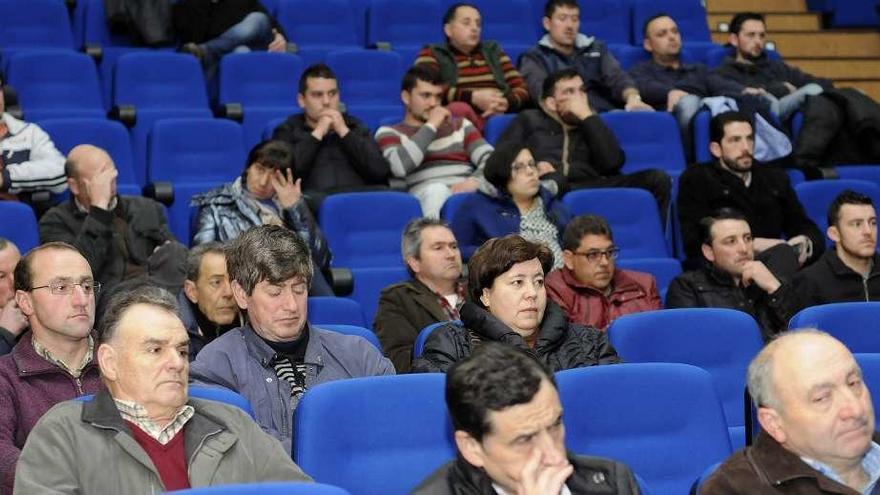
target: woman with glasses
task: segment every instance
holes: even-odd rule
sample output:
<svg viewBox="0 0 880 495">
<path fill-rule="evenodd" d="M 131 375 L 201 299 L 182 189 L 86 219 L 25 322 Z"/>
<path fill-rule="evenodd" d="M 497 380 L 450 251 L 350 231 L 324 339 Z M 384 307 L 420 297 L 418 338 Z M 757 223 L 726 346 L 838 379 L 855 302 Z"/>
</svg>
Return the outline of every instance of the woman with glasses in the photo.
<svg viewBox="0 0 880 495">
<path fill-rule="evenodd" d="M 474 253 L 469 262 L 468 285 L 470 300 L 463 305 L 460 311 L 461 322 L 450 322 L 435 329 L 427 339 L 422 355 L 414 362 L 413 369 L 418 372 L 444 372 L 454 363 L 468 356 L 474 347 L 486 341 L 497 341 L 520 348 L 536 357 L 553 371 L 602 364 L 618 363 L 620 359 L 602 331 L 570 322 L 561 308 L 547 298 L 544 276 L 552 265 L 552 253 L 546 245 L 529 241 L 518 235 L 510 235 L 489 240 Z"/>
<path fill-rule="evenodd" d="M 528 240 L 543 243 L 552 251 L 554 268 L 562 265 L 561 234 L 571 215 L 561 202 L 556 200 L 553 193 L 543 186 L 539 178 L 539 169 L 530 150 L 523 144 L 510 142 L 498 146 L 487 161 L 484 170 L 485 180 L 492 186 L 473 195 L 462 202 L 451 221 L 451 226 L 464 258 L 469 258 L 477 248 L 490 238 L 516 233 Z"/>
</svg>

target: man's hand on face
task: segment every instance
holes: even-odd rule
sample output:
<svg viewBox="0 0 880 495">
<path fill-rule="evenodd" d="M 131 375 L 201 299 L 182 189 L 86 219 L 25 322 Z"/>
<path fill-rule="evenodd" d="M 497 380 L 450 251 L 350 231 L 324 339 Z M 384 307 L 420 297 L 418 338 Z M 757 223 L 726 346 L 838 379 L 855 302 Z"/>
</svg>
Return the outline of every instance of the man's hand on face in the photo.
<svg viewBox="0 0 880 495">
<path fill-rule="evenodd" d="M 427 123 L 429 123 L 436 128 L 438 128 L 447 120 L 451 120 L 451 114 L 449 110 L 445 107 L 439 105 L 429 110 L 427 117 Z"/>
<path fill-rule="evenodd" d="M 667 111 L 672 112 L 675 106 L 683 97 L 690 94 L 686 92 L 678 89 L 674 89 L 669 91 L 667 97 Z"/>
<path fill-rule="evenodd" d="M 559 101 L 559 113 L 563 121 L 571 122 L 575 120 L 581 121 L 594 114 L 586 96 L 580 97 L 574 96 L 572 97 L 563 99 Z"/>
<path fill-rule="evenodd" d="M 516 495 L 558 495 L 561 491 L 563 485 L 573 472 L 574 468 L 566 459 L 563 464 L 548 466 L 542 466 L 542 458 L 543 454 L 538 448 L 533 450 L 520 475 L 519 483 L 516 489 Z"/>
<path fill-rule="evenodd" d="M 287 41 L 284 36 L 279 33 L 276 29 L 273 29 L 273 39 L 268 46 L 267 51 L 272 52 L 285 52 L 286 50 Z"/>
<path fill-rule="evenodd" d="M 0 309 L 0 327 L 2 327 L 15 336 L 19 336 L 27 326 L 27 319 L 20 311 L 13 297 Z"/>
<path fill-rule="evenodd" d="M 496 101 L 498 97 L 504 97 L 499 90 L 490 88 L 485 89 L 480 89 L 472 91 L 471 96 L 471 101 L 473 105 L 484 112 L 491 110 L 492 106 Z"/>
<path fill-rule="evenodd" d="M 549 162 L 545 161 L 537 161 L 538 173 L 540 177 L 548 173 L 552 173 L 556 171 L 555 167 Z"/>
<path fill-rule="evenodd" d="M 741 279 L 743 286 L 748 286 L 754 283 L 766 293 L 771 294 L 777 290 L 782 285 L 779 281 L 766 266 L 763 262 L 753 260 L 747 262 L 744 266 Z"/>
<path fill-rule="evenodd" d="M 468 192 L 472 192 L 477 190 L 480 184 L 478 179 L 471 177 L 465 180 L 452 185 L 450 189 L 453 194 Z"/>
<path fill-rule="evenodd" d="M 109 209 L 109 205 L 113 198 L 113 186 L 118 174 L 116 169 L 108 163 L 105 163 L 97 173 L 89 179 L 84 180 L 86 190 L 92 206 L 106 210 Z"/>
<path fill-rule="evenodd" d="M 284 173 L 280 170 L 275 170 L 272 176 L 272 184 L 279 202 L 284 209 L 289 208 L 298 202 L 302 198 L 301 187 L 301 179 L 293 180 L 293 173 L 291 168 L 286 168 Z"/>
</svg>

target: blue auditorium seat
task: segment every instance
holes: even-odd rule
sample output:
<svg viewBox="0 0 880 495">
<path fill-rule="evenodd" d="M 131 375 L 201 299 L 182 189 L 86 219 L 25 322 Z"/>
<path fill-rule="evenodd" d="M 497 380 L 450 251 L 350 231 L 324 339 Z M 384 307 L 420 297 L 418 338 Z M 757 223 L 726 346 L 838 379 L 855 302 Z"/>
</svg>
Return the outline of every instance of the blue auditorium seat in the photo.
<svg viewBox="0 0 880 495">
<path fill-rule="evenodd" d="M 397 108 L 401 105 L 400 98 L 400 80 L 405 69 L 400 54 L 390 51 L 358 49 L 335 50 L 327 55 L 327 65 L 333 69 L 338 79 L 341 98 L 347 105 L 367 105 L 388 106 Z"/>
<path fill-rule="evenodd" d="M 43 120 L 38 123 L 41 127 L 52 139 L 56 147 L 62 154 L 67 155 L 71 149 L 80 144 L 90 144 L 104 149 L 111 157 L 117 169 L 117 190 L 119 194 L 128 195 L 140 195 L 143 185 L 135 174 L 132 162 L 131 144 L 128 132 L 124 126 L 118 122 L 101 118 L 64 118 Z"/>
<path fill-rule="evenodd" d="M 470 197 L 474 196 L 479 193 L 473 192 L 468 192 L 466 193 L 459 193 L 451 195 L 445 202 L 441 210 L 440 215 L 447 223 L 451 223 L 460 206 Z"/>
<path fill-rule="evenodd" d="M 852 28 L 856 27 L 871 28 L 878 29 L 878 17 L 877 4 L 876 0 L 828 0 L 827 2 L 830 15 L 830 28 Z"/>
<path fill-rule="evenodd" d="M 298 48 L 297 52 L 308 65 L 325 60 L 328 53 L 333 50 L 363 47 L 358 40 L 354 15 L 348 0 L 278 0 L 276 18 L 288 35 L 288 41 L 296 43 Z"/>
<path fill-rule="evenodd" d="M 789 323 L 789 329 L 813 327 L 829 333 L 842 342 L 854 353 L 880 353 L 880 333 L 876 329 L 877 321 L 880 321 L 880 302 L 846 302 L 820 305 L 806 308 L 794 315 Z"/>
<path fill-rule="evenodd" d="M 363 338 L 366 340 L 381 352 L 381 344 L 374 332 L 367 328 L 361 326 L 341 324 L 323 324 L 318 326 L 323 329 L 328 330 L 342 334 L 355 336 Z"/>
<path fill-rule="evenodd" d="M 188 395 L 195 398 L 215 401 L 238 407 L 245 412 L 252 418 L 255 418 L 255 414 L 251 404 L 245 397 L 234 391 L 221 387 L 204 385 L 190 384 L 188 388 Z"/>
<path fill-rule="evenodd" d="M 63 2 L 56 0 L 0 0 L 0 59 L 5 67 L 6 59 L 14 52 L 25 49 L 42 48 L 51 48 L 71 50 L 75 49 L 68 12 Z"/>
<path fill-rule="evenodd" d="M 735 449 L 745 446 L 744 392 L 747 366 L 763 346 L 760 329 L 755 321 L 749 314 L 729 309 L 713 308 L 687 308 L 654 311 L 625 315 L 613 321 L 608 330 L 609 339 L 625 362 L 658 362 L 690 364 L 704 369 L 712 375 L 718 396 L 722 403 L 731 443 Z"/>
<path fill-rule="evenodd" d="M 652 195 L 643 189 L 627 188 L 597 188 L 575 190 L 566 194 L 562 200 L 574 216 L 590 213 L 600 215 L 605 218 L 613 231 L 615 243 L 621 249 L 621 258 L 670 257 L 656 203 Z"/>
<path fill-rule="evenodd" d="M 23 203 L 11 201 L 0 201 L 0 216 L 3 220 L 0 223 L 0 236 L 13 242 L 18 248 L 22 255 L 40 244 L 38 225 L 36 217 L 31 207 Z"/>
<path fill-rule="evenodd" d="M 693 45 L 693 43 L 711 43 L 711 36 L 707 20 L 707 14 L 706 9 L 701 0 L 632 0 L 632 42 L 639 45 L 644 38 L 643 34 L 644 24 L 649 18 L 659 13 L 666 13 L 675 20 L 680 32 L 684 45 Z"/>
<path fill-rule="evenodd" d="M 231 53 L 221 59 L 219 77 L 219 105 L 238 104 L 242 106 L 245 149 L 249 149 L 254 145 L 261 141 L 263 131 L 270 120 L 288 116 L 300 111 L 297 101 L 299 79 L 305 67 L 301 58 L 293 54 L 265 52 Z"/>
<path fill-rule="evenodd" d="M 682 269 L 680 261 L 674 258 L 660 258 L 620 258 L 615 262 L 617 268 L 644 272 L 653 275 L 656 280 L 658 290 L 660 294 L 661 300 L 665 301 L 665 297 L 668 286 L 675 277 L 682 273 Z"/>
<path fill-rule="evenodd" d="M 176 491 L 176 495 L 350 495 L 350 492 L 335 486 L 318 483 L 292 482 L 263 482 L 259 483 L 253 483 L 222 485 L 209 487 L 193 488 Z"/>
<path fill-rule="evenodd" d="M 625 463 L 657 494 L 685 494 L 708 466 L 723 460 L 732 453 L 722 408 L 711 375 L 706 371 L 691 365 L 673 363 L 632 363 L 571 369 L 555 373 L 565 416 L 567 448 L 577 454 L 608 457 Z"/>
<path fill-rule="evenodd" d="M 635 46 L 623 43 L 609 43 L 607 47 L 609 51 L 619 63 L 623 70 L 628 70 L 639 63 L 650 60 L 650 54 L 640 46 Z"/>
<path fill-rule="evenodd" d="M 627 156 L 621 173 L 629 173 L 654 168 L 661 169 L 673 176 L 679 175 L 686 166 L 686 162 L 679 127 L 673 116 L 666 112 L 607 112 L 599 115 L 615 136 Z"/>
<path fill-rule="evenodd" d="M 470 2 L 477 7 L 480 12 L 482 20 L 482 28 L 481 39 L 497 41 L 509 56 L 513 64 L 517 65 L 519 55 L 533 46 L 539 38 L 539 34 L 535 27 L 534 20 L 531 15 L 531 7 L 528 0 L 475 0 Z M 439 23 L 436 29 L 440 28 Z"/>
<path fill-rule="evenodd" d="M 594 36 L 607 43 L 631 43 L 630 36 L 631 9 L 628 1 L 624 2 L 617 0 L 587 0 L 580 3 L 580 32 L 590 36 Z M 633 40 L 639 46 L 641 38 Z M 543 7 L 540 14 L 543 16 Z"/>
<path fill-rule="evenodd" d="M 229 120 L 205 118 L 160 119 L 153 125 L 149 142 L 149 153 L 148 172 L 149 182 L 171 182 L 174 190 L 174 201 L 169 210 L 169 224 L 177 239 L 187 245 L 191 239 L 190 226 L 191 213 L 190 200 L 194 194 L 206 191 L 237 178 L 244 168 L 246 159 L 241 126 Z"/>
<path fill-rule="evenodd" d="M 205 84 L 201 68 L 196 58 L 186 54 L 163 52 L 132 52 L 120 56 L 116 63 L 113 90 L 113 103 L 114 107 L 133 106 L 135 111 L 135 121 L 131 129 L 132 143 L 135 169 L 146 183 L 147 139 L 154 123 L 161 119 L 181 117 L 212 118 L 212 114 L 209 108 Z"/>
<path fill-rule="evenodd" d="M 335 194 L 327 197 L 322 203 L 319 216 L 321 228 L 328 242 L 333 255 L 333 266 L 351 268 L 396 266 L 400 264 L 400 236 L 406 224 L 411 220 L 422 216 L 421 208 L 417 199 L 410 194 L 399 192 L 358 192 Z"/>
<path fill-rule="evenodd" d="M 368 326 L 364 318 L 363 311 L 359 303 L 352 299 L 340 297 L 308 297 L 308 322 L 319 326 L 327 324 L 336 325 L 349 325 L 358 326 L 366 328 Z"/>
<path fill-rule="evenodd" d="M 865 383 L 873 399 L 880 398 L 880 353 L 855 353 L 854 356 L 862 371 Z M 875 408 L 875 422 L 880 424 L 880 408 Z"/>
<path fill-rule="evenodd" d="M 870 181 L 880 186 L 880 164 L 859 164 L 855 165 L 838 165 L 834 167 L 841 179 L 856 179 Z"/>
<path fill-rule="evenodd" d="M 367 45 L 371 47 L 383 45 L 400 54 L 404 65 L 408 66 L 414 62 L 418 52 L 426 43 L 439 42 L 442 38 L 439 22 L 443 14 L 440 2 L 436 0 L 371 0 L 368 9 Z"/>
<path fill-rule="evenodd" d="M 32 51 L 19 51 L 11 56 L 6 70 L 7 78 L 6 82 L 16 89 L 18 99 L 26 120 L 31 121 L 57 117 L 84 117 L 105 118 L 106 112 L 102 101 L 97 71 L 91 58 L 84 54 L 70 50 Z"/>
<path fill-rule="evenodd" d="M 413 360 L 422 356 L 426 342 L 431 333 L 439 327 L 450 322 L 446 321 L 441 321 L 429 325 L 421 329 L 413 345 Z M 453 323 L 461 326 L 462 322 L 456 319 Z"/>
<path fill-rule="evenodd" d="M 320 384 L 308 390 L 299 403 L 295 414 L 294 459 L 301 468 L 319 482 L 336 485 L 361 495 L 407 494 L 439 466 L 455 458 L 456 450 L 444 400 L 445 374 L 428 373 L 357 378 Z"/>
<path fill-rule="evenodd" d="M 516 117 L 516 114 L 501 114 L 499 115 L 494 115 L 486 121 L 484 128 L 484 139 L 492 145 L 496 145 L 498 139 L 509 125 Z"/>
<path fill-rule="evenodd" d="M 813 220 L 819 228 L 820 232 L 825 233 L 827 229 L 827 210 L 834 198 L 842 191 L 848 189 L 863 193 L 870 197 L 875 205 L 880 204 L 880 186 L 872 182 L 855 179 L 835 179 L 830 180 L 820 180 L 804 182 L 793 187 L 809 218 Z M 827 244 L 831 246 L 831 241 L 826 237 Z"/>
<path fill-rule="evenodd" d="M 371 324 L 374 320 L 381 291 L 387 286 L 408 280 L 410 277 L 405 267 L 400 261 L 397 265 L 385 267 L 357 268 L 351 269 L 354 283 L 353 291 L 350 297 L 359 302 L 363 310 L 365 321 Z"/>
</svg>

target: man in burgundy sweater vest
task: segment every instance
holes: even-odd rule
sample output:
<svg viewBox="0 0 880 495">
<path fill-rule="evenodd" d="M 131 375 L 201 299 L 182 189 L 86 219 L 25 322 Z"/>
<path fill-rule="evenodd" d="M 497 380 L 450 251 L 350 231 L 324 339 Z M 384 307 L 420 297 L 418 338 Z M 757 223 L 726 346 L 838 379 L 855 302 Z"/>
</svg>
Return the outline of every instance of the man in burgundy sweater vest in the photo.
<svg viewBox="0 0 880 495">
<path fill-rule="evenodd" d="M 309 477 L 297 467 L 278 441 L 265 433 L 244 411 L 232 406 L 188 397 L 189 337 L 178 315 L 177 298 L 159 287 L 143 286 L 115 296 L 108 305 L 98 328 L 99 340 L 97 360 L 107 388 L 88 401 L 72 401 L 60 404 L 48 412 L 34 429 L 20 456 L 14 488 L 14 494 L 107 493 L 156 493 L 193 487 L 267 481 L 310 481 Z"/>
</svg>

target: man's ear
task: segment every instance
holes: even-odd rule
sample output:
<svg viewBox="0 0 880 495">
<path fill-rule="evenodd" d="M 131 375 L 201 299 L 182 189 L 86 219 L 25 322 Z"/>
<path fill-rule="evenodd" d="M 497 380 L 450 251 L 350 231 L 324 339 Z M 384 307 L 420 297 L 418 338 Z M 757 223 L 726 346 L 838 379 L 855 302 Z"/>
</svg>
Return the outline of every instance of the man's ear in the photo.
<svg viewBox="0 0 880 495">
<path fill-rule="evenodd" d="M 26 316 L 33 316 L 35 312 L 33 306 L 32 302 L 30 298 L 31 296 L 30 292 L 21 290 L 16 290 L 14 297 L 17 305 L 22 314 Z"/>
<path fill-rule="evenodd" d="M 109 381 L 117 381 L 119 372 L 118 367 L 118 356 L 116 350 L 108 344 L 103 343 L 98 346 L 96 354 L 98 364 L 102 375 Z"/>
<path fill-rule="evenodd" d="M 715 259 L 714 252 L 711 246 L 702 242 L 701 247 L 702 253 L 705 259 L 709 261 L 710 263 L 714 263 Z"/>
<path fill-rule="evenodd" d="M 709 150 L 712 155 L 717 159 L 720 159 L 722 155 L 721 148 L 720 144 L 716 142 L 710 142 L 709 146 Z"/>
<path fill-rule="evenodd" d="M 836 226 L 831 225 L 827 227 L 826 233 L 829 239 L 830 239 L 836 243 L 840 243 L 840 235 L 839 231 Z"/>
<path fill-rule="evenodd" d="M 467 462 L 472 465 L 479 468 L 485 464 L 485 455 L 481 443 L 474 438 L 469 433 L 459 430 L 454 432 L 454 437 L 458 450 Z"/>
<path fill-rule="evenodd" d="M 758 407 L 758 421 L 762 429 L 767 432 L 770 436 L 780 444 L 784 444 L 787 439 L 787 435 L 784 430 L 783 421 L 779 414 L 779 412 L 774 409 L 767 407 Z"/>
<path fill-rule="evenodd" d="M 414 257 L 410 256 L 405 259 L 407 265 L 413 273 L 414 273 L 418 274 L 419 272 L 418 268 L 420 268 L 420 261 Z"/>
<path fill-rule="evenodd" d="M 234 297 L 239 308 L 243 310 L 247 310 L 248 308 L 247 297 L 246 293 L 237 280 L 233 280 L 231 283 L 231 287 Z"/>
<path fill-rule="evenodd" d="M 184 281 L 184 292 L 187 298 L 190 302 L 194 304 L 198 304 L 198 293 L 196 289 L 196 284 L 192 281 L 188 279 Z"/>
<path fill-rule="evenodd" d="M 297 102 L 300 108 L 303 109 L 305 108 L 305 101 L 304 97 L 301 93 L 297 93 Z"/>
<path fill-rule="evenodd" d="M 565 267 L 570 270 L 573 270 L 574 260 L 575 255 L 571 250 L 566 249 L 562 251 L 563 257 L 563 262 Z"/>
<path fill-rule="evenodd" d="M 728 43 L 733 47 L 738 49 L 738 35 L 735 33 L 730 33 L 728 37 Z"/>
<path fill-rule="evenodd" d="M 549 111 L 554 113 L 558 113 L 558 107 L 555 98 L 551 96 L 546 98 L 543 100 L 545 109 Z"/>
</svg>

